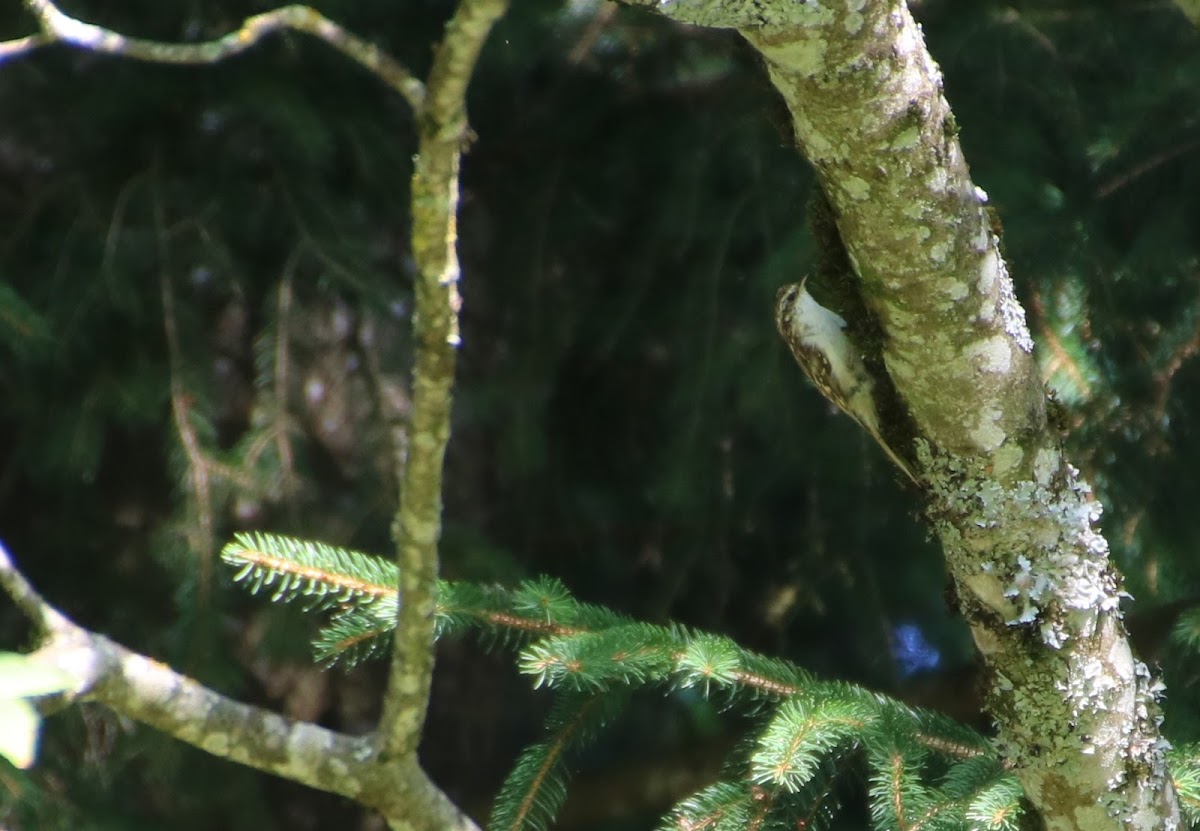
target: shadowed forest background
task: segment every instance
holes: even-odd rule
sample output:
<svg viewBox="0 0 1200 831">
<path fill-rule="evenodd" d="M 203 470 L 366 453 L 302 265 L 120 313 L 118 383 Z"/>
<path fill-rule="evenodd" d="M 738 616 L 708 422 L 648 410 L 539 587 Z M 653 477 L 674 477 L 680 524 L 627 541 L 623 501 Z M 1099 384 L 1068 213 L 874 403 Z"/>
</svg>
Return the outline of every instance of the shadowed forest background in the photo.
<svg viewBox="0 0 1200 831">
<path fill-rule="evenodd" d="M 805 382 L 771 323 L 775 291 L 816 264 L 805 220 L 811 177 L 758 59 L 736 36 L 686 27 L 600 3 L 520 0 L 493 33 L 472 85 L 459 231 L 463 273 L 463 336 L 445 495 L 444 577 L 485 582 L 554 574 L 580 598 L 645 619 L 728 633 L 743 645 L 979 723 L 967 630 L 946 611 L 941 559 L 915 515 L 918 504 L 851 420 L 836 415 Z M 234 589 L 216 554 L 235 530 L 264 529 L 388 554 L 394 493 L 380 401 L 403 407 L 410 299 L 408 188 L 416 137 L 405 102 L 320 42 L 285 35 L 213 68 L 154 66 L 54 47 L 0 66 L 0 538 L 48 599 L 76 620 L 239 698 L 347 731 L 373 725 L 385 667 L 321 670 L 309 658 L 310 620 Z M 1166 666 L 1168 738 L 1197 741 L 1200 619 L 1190 608 L 1200 593 L 1200 477 L 1200 36 L 1169 3 L 941 3 L 913 4 L 945 82 L 974 178 L 988 193 L 1073 458 L 1106 504 L 1104 529 L 1131 594 L 1130 629 L 1143 658 Z M 373 827 L 356 805 L 211 758 L 92 706 L 50 719 L 32 772 L 0 766 L 0 826 L 21 829 L 299 829 Z M 642 697 L 618 727 L 582 760 L 560 828 L 639 829 L 706 779 L 743 722 L 683 693 Z M 480 819 L 520 748 L 536 736 L 547 703 L 490 644 L 441 643 L 423 759 L 433 779 Z M 319 9 L 423 75 L 452 4 L 329 0 Z M 66 10 L 130 34 L 176 41 L 220 35 L 266 4 L 89 3 Z M 0 607 L 0 643 L 21 646 L 26 624 L 9 605 Z M 0 13 L 0 40 L 31 32 L 32 22 L 13 5 Z"/>
</svg>

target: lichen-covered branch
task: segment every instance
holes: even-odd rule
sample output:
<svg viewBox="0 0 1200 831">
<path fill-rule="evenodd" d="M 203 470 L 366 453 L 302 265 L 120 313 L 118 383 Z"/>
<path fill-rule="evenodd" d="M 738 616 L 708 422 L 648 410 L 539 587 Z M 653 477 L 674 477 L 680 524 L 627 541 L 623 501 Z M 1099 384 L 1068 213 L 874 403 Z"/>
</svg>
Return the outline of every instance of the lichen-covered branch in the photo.
<svg viewBox="0 0 1200 831">
<path fill-rule="evenodd" d="M 290 5 L 246 18 L 237 30 L 214 40 L 186 44 L 162 42 L 129 37 L 108 29 L 72 18 L 64 13 L 50 0 L 25 0 L 25 5 L 38 19 L 42 31 L 38 34 L 0 44 L 0 62 L 54 43 L 62 43 L 85 49 L 154 63 L 193 64 L 216 63 L 253 47 L 266 36 L 285 30 L 301 32 L 320 39 L 365 68 L 404 97 L 415 110 L 423 108 L 424 86 L 400 64 L 373 44 L 347 31 L 307 5 Z"/>
<path fill-rule="evenodd" d="M 1131 654 L 1120 616 L 1121 585 L 1096 524 L 1101 508 L 1061 453 L 1059 437 L 1048 422 L 1045 395 L 1032 355 L 1033 344 L 1009 277 L 983 191 L 972 183 L 937 67 L 903 0 L 867 0 L 842 4 L 676 0 L 652 6 L 677 20 L 736 29 L 763 55 L 770 77 L 792 113 L 796 142 L 815 168 L 855 272 L 861 307 L 883 334 L 876 363 L 916 428 L 898 454 L 916 460 L 931 523 L 941 540 L 963 612 L 993 679 L 987 702 L 1000 728 L 999 742 L 1049 829 L 1177 828 L 1180 816 L 1165 768 L 1154 682 Z"/>
<path fill-rule="evenodd" d="M 44 601 L 14 565 L 4 548 L 0 545 L 0 586 L 34 622 L 44 639 L 33 658 L 64 673 L 72 680 L 67 700 L 94 700 L 211 754 L 325 791 L 345 796 L 380 811 L 394 827 L 438 831 L 476 831 L 475 826 L 428 780 L 413 756 L 381 760 L 374 752 L 372 736 L 350 736 L 234 701 L 152 659 L 129 650 L 104 637 L 81 628 Z"/>
<path fill-rule="evenodd" d="M 449 430 L 459 307 L 456 226 L 461 156 L 469 140 L 465 106 L 466 88 L 490 28 L 506 9 L 506 0 L 466 0 L 458 8 L 436 53 L 427 88 L 391 57 L 306 6 L 292 5 L 247 18 L 239 29 L 215 40 L 192 44 L 175 44 L 132 38 L 67 16 L 50 0 L 24 0 L 41 25 L 40 34 L 0 44 L 0 61 L 55 43 L 157 63 L 208 64 L 240 53 L 273 32 L 289 29 L 316 36 L 360 64 L 401 94 L 417 112 L 421 130 L 412 188 L 413 251 L 418 270 L 414 316 L 415 347 L 411 415 L 403 443 L 397 442 L 397 470 L 402 492 L 395 522 L 402 595 L 392 666 L 381 728 L 370 740 L 349 739 L 230 702 L 167 669 L 71 625 L 53 633 L 52 642 L 71 641 L 69 651 L 93 667 L 86 685 L 88 694 L 123 712 L 219 755 L 358 799 L 383 811 L 393 826 L 426 829 L 455 827 L 466 822 L 424 776 L 415 759 L 425 717 L 433 665 L 435 591 L 441 522 L 442 468 Z M 378 770 L 384 793 L 376 793 L 365 779 Z M 39 603 L 29 602 L 27 613 L 52 617 Z M 164 283 L 164 305 L 170 306 L 169 284 Z M 342 772 L 330 779 L 330 765 Z"/>
<path fill-rule="evenodd" d="M 470 137 L 465 108 L 466 89 L 482 46 L 496 20 L 504 13 L 508 0 L 463 0 L 447 28 L 446 37 L 436 51 L 427 86 L 428 91 L 412 183 L 413 253 L 418 272 L 415 290 L 414 327 L 415 353 L 412 386 L 412 413 L 405 447 L 398 447 L 397 469 L 402 471 L 400 503 L 395 526 L 402 599 L 381 728 L 382 750 L 390 754 L 414 754 L 423 727 L 433 662 L 435 595 L 441 527 L 443 461 L 450 430 L 451 398 L 459 339 L 458 316 L 460 305 L 456 223 L 461 157 Z"/>
</svg>

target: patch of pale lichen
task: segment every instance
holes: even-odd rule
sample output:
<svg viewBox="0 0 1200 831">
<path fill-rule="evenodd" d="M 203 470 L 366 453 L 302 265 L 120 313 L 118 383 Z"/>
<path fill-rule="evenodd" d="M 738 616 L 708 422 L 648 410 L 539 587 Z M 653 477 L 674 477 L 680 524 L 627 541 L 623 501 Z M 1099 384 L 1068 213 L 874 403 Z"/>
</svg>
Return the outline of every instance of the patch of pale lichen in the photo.
<svg viewBox="0 0 1200 831">
<path fill-rule="evenodd" d="M 1145 827 L 1145 817 L 1161 817 L 1161 805 L 1147 803 L 1143 790 L 1164 779 L 1157 698 L 1161 688 L 1132 656 L 1120 622 L 1121 583 L 1108 561 L 1106 540 L 1095 529 L 1102 510 L 1086 484 L 1053 446 L 1033 448 L 1026 454 L 1032 461 L 1026 477 L 1002 482 L 985 460 L 944 452 L 921 440 L 916 453 L 930 500 L 927 518 L 943 544 L 948 565 L 976 641 L 992 672 L 987 707 L 1000 726 L 998 748 L 1018 772 L 1032 800 L 1043 809 L 1050 803 L 1073 806 L 1066 815 L 1086 816 L 1089 824 L 1081 827 L 1060 814 L 1050 826 L 1101 828 Z"/>
<path fill-rule="evenodd" d="M 1051 449 L 1032 456 L 1040 461 L 1034 477 L 1007 483 L 999 481 L 983 460 L 934 451 L 928 441 L 918 443 L 918 457 L 931 498 L 927 516 L 946 549 L 947 561 L 953 571 L 967 578 L 965 589 L 986 592 L 979 600 L 1004 617 L 1008 626 L 1038 625 L 1044 645 L 1058 649 L 1072 634 L 1072 614 L 1081 610 L 1115 610 L 1121 596 L 1119 581 L 1107 560 L 1107 543 L 1095 528 L 1102 509 L 1076 471 Z M 1054 456 L 1051 464 L 1045 457 L 1048 452 Z"/>
</svg>

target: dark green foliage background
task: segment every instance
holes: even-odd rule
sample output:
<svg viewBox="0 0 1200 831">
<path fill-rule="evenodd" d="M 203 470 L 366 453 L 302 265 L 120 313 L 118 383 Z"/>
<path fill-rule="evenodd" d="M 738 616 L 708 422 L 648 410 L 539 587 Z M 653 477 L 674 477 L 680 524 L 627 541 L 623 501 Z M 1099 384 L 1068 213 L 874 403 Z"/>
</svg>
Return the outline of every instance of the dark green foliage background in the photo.
<svg viewBox="0 0 1200 831">
<path fill-rule="evenodd" d="M 770 323 L 773 293 L 816 261 L 803 216 L 811 180 L 758 60 L 735 36 L 674 26 L 645 14 L 538 1 L 519 3 L 495 31 L 470 92 L 475 141 L 465 163 L 460 230 L 465 279 L 464 344 L 447 476 L 444 574 L 454 579 L 509 581 L 541 572 L 559 576 L 580 597 L 657 623 L 672 619 L 735 636 L 744 646 L 787 657 L 826 677 L 849 679 L 937 705 L 972 700 L 969 643 L 945 609 L 939 557 L 915 516 L 918 507 L 847 418 L 833 417 L 782 349 Z M 386 553 L 393 497 L 367 364 L 403 374 L 410 283 L 407 192 L 414 143 L 411 113 L 379 83 L 317 42 L 285 36 L 215 68 L 156 67 L 57 48 L 0 66 L 0 535 L 46 596 L 75 618 L 239 697 L 351 730 L 370 727 L 382 671 L 372 666 L 315 677 L 306 660 L 307 623 L 241 596 L 195 542 L 199 504 L 171 414 L 170 383 L 177 384 L 207 455 L 243 475 L 214 481 L 210 502 L 217 547 L 235 530 L 260 527 Z M 972 171 L 1003 221 L 1009 263 L 1069 427 L 1072 452 L 1108 506 L 1104 529 L 1127 576 L 1146 654 L 1169 657 L 1173 735 L 1195 740 L 1194 661 L 1162 641 L 1175 612 L 1200 590 L 1196 481 L 1200 308 L 1200 37 L 1168 3 L 922 3 L 915 9 L 943 71 Z M 353 821 L 354 807 L 205 757 L 92 708 L 52 719 L 40 768 L 27 775 L 0 768 L 0 822 L 15 828 L 318 828 Z M 499 656 L 468 642 L 443 645 L 425 757 L 436 779 L 479 816 L 546 706 Z M 586 787 L 630 761 L 700 755 L 732 730 L 697 701 L 636 701 L 621 729 L 581 764 Z M 364 3 L 321 2 L 323 13 L 374 39 L 421 74 L 451 8 L 450 2 Z M 261 4 L 74 3 L 67 10 L 132 34 L 176 40 L 222 34 Z M 898 625 L 913 624 L 941 655 L 941 674 L 912 681 L 893 642 Z M 181 351 L 173 367 L 164 333 L 163 274 L 173 288 Z M 0 620 L 5 648 L 22 645 L 23 622 L 5 605 Z M 0 20 L 3 38 L 31 32 L 32 22 L 11 5 Z M 287 342 L 292 381 L 279 385 L 271 350 Z M 292 464 L 270 431 L 285 425 Z M 292 287 L 291 311 L 280 313 L 280 283 Z"/>
</svg>

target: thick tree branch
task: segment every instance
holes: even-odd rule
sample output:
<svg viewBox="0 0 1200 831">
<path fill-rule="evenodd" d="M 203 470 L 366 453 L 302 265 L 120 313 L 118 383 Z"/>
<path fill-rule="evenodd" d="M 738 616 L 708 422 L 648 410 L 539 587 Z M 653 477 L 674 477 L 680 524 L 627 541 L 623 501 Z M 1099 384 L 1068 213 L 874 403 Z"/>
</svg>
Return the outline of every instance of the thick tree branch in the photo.
<svg viewBox="0 0 1200 831">
<path fill-rule="evenodd" d="M 412 413 L 406 443 L 396 448 L 401 490 L 394 534 L 397 540 L 402 600 L 383 715 L 382 750 L 389 754 L 414 754 L 423 727 L 433 663 L 435 595 L 441 527 L 443 461 L 450 430 L 451 396 L 459 341 L 458 314 L 461 303 L 458 287 L 460 269 L 455 245 L 461 157 L 469 138 L 465 104 L 466 88 L 483 45 L 495 21 L 504 13 L 508 0 L 463 0 L 447 28 L 446 38 L 435 52 L 412 184 L 413 227 L 412 246 L 418 273 L 415 290 L 414 331 L 415 354 L 412 387 Z"/>
<path fill-rule="evenodd" d="M 918 440 L 899 448 L 900 456 L 919 458 L 931 523 L 942 541 L 964 614 L 993 680 L 987 703 L 1000 728 L 1000 744 L 1050 829 L 1175 828 L 1180 818 L 1166 771 L 1154 686 L 1144 665 L 1134 662 L 1119 614 L 1120 580 L 1109 561 L 1106 541 L 1094 528 L 1101 509 L 1061 453 L 1059 438 L 1047 421 L 1044 391 L 1032 356 L 1033 344 L 1005 266 L 984 193 L 971 182 L 937 68 L 903 0 L 872 0 L 855 4 L 677 0 L 653 6 L 670 16 L 693 23 L 736 28 L 764 56 L 770 77 L 791 111 L 797 142 L 816 169 L 854 269 L 862 306 L 884 332 L 879 365 L 915 425 Z"/>
<path fill-rule="evenodd" d="M 96 52 L 107 53 L 154 63 L 189 64 L 206 64 L 218 62 L 253 47 L 266 36 L 285 30 L 299 31 L 320 39 L 365 68 L 405 98 L 415 111 L 421 111 L 424 103 L 424 85 L 398 62 L 374 45 L 345 30 L 306 5 L 291 5 L 246 18 L 240 28 L 220 38 L 193 44 L 168 43 L 128 37 L 108 29 L 81 21 L 64 14 L 51 0 L 25 0 L 26 7 L 37 17 L 42 29 L 40 34 L 0 43 L 0 62 L 54 43 L 63 43 Z"/>
<path fill-rule="evenodd" d="M 36 624 L 46 639 L 32 657 L 65 673 L 72 681 L 67 700 L 94 700 L 211 754 L 332 793 L 340 794 L 381 812 L 395 828 L 475 830 L 475 826 L 426 777 L 413 756 L 383 761 L 374 754 L 372 736 L 349 736 L 237 702 L 219 694 L 155 661 L 80 627 L 44 601 L 14 565 L 4 548 L 0 545 L 0 586 Z"/>
</svg>

